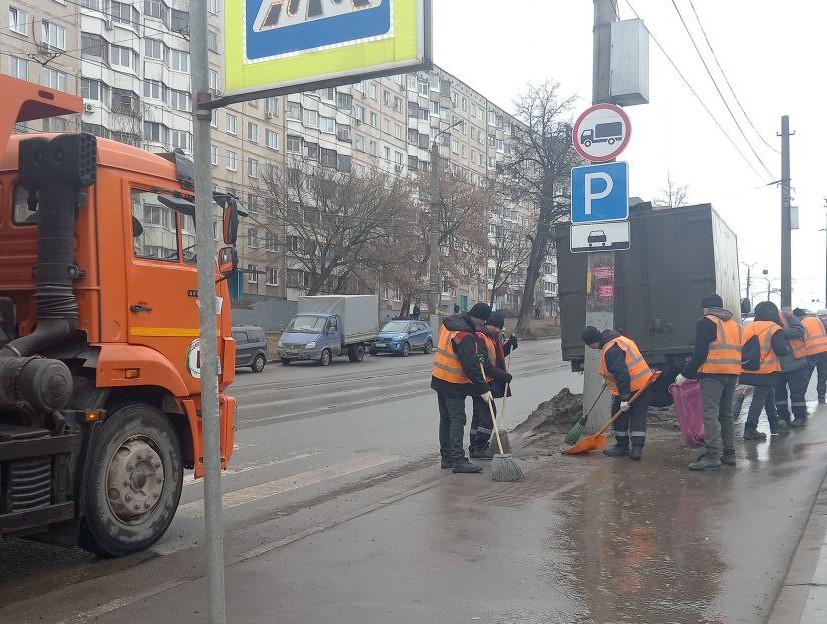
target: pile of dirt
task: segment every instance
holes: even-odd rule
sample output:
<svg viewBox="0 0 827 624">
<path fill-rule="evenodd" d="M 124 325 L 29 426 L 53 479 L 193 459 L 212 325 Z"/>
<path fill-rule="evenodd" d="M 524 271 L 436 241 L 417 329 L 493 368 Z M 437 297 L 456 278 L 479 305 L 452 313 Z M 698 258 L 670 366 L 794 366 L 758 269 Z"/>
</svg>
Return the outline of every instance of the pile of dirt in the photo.
<svg viewBox="0 0 827 624">
<path fill-rule="evenodd" d="M 542 403 L 521 423 L 514 428 L 514 432 L 520 440 L 522 448 L 539 447 L 544 446 L 543 442 L 548 440 L 550 436 L 567 433 L 572 426 L 582 415 L 582 394 L 572 394 L 568 388 L 564 388 L 556 395 L 549 400 Z"/>
</svg>

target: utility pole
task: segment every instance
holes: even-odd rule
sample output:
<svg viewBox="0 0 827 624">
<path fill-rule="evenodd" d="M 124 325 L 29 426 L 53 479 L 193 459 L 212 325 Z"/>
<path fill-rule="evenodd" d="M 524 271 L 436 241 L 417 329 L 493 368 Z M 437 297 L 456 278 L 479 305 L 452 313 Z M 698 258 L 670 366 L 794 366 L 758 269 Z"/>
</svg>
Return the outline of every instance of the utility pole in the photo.
<svg viewBox="0 0 827 624">
<path fill-rule="evenodd" d="M 746 299 L 750 299 L 751 276 L 751 265 L 748 265 L 746 288 Z"/>
<path fill-rule="evenodd" d="M 588 272 L 586 288 L 586 325 L 590 325 L 602 330 L 614 328 L 614 290 L 615 252 L 588 253 Z M 619 19 L 617 0 L 594 0 L 593 53 L 593 89 L 592 104 L 611 102 L 610 62 L 611 44 L 611 23 Z M 584 413 L 598 398 L 603 382 L 598 372 L 600 352 L 586 348 L 584 363 L 584 382 L 583 405 Z M 609 394 L 605 392 L 588 421 L 586 428 L 587 433 L 594 433 L 608 418 L 611 407 Z M 594 277 L 596 273 L 600 275 L 600 288 L 598 288 Z"/>
<path fill-rule="evenodd" d="M 210 152 L 211 137 L 210 132 L 211 111 L 203 106 L 211 100 L 208 81 L 207 18 L 206 0 L 192 0 L 190 4 L 191 53 L 192 59 L 193 124 L 194 138 L 193 153 L 195 169 L 196 236 L 201 363 L 201 414 L 203 443 L 206 570 L 207 586 L 207 620 L 209 624 L 225 624 L 224 550 L 221 499 L 220 445 L 215 277 L 215 246 L 212 234 L 213 207 Z"/>
<path fill-rule="evenodd" d="M 825 303 L 824 307 L 827 308 L 827 264 L 825 266 L 825 298 L 824 303 Z M 825 203 L 825 208 L 827 213 L 827 197 L 824 201 Z M 825 235 L 827 239 L 827 227 L 825 227 Z M 826 249 L 825 257 L 827 262 L 827 251 Z"/>
<path fill-rule="evenodd" d="M 791 231 L 790 208 L 791 199 L 790 192 L 790 144 L 789 117 L 785 114 L 781 119 L 781 216 L 781 308 L 787 310 L 791 309 Z"/>
<path fill-rule="evenodd" d="M 440 211 L 441 200 L 439 187 L 440 157 L 439 147 L 437 141 L 437 134 L 432 142 L 430 159 L 431 163 L 430 196 L 430 267 L 429 294 L 430 324 L 432 332 L 438 332 L 440 328 L 440 314 L 439 305 L 441 297 L 441 291 L 439 274 L 440 266 L 439 258 L 440 250 L 439 242 L 440 232 Z"/>
</svg>

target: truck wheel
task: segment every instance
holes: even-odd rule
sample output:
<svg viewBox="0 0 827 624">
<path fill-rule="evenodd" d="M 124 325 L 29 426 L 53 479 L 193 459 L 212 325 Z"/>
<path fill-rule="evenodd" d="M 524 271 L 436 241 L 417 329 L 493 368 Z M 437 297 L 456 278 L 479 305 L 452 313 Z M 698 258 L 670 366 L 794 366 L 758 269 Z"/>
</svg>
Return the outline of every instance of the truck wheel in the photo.
<svg viewBox="0 0 827 624">
<path fill-rule="evenodd" d="M 592 141 L 588 140 L 587 140 L 583 142 L 584 147 L 589 147 L 592 145 Z"/>
<path fill-rule="evenodd" d="M 407 342 L 403 344 L 402 349 L 400 353 L 402 357 L 407 357 L 410 353 L 410 344 Z"/>
<path fill-rule="evenodd" d="M 332 358 L 332 354 L 330 350 L 326 348 L 321 352 L 320 362 L 321 366 L 328 366 L 331 362 Z"/>
<path fill-rule="evenodd" d="M 267 362 L 266 357 L 262 354 L 258 354 L 252 363 L 251 368 L 254 373 L 259 373 L 263 372 Z"/>
<path fill-rule="evenodd" d="M 365 353 L 365 349 L 363 345 L 356 345 L 348 348 L 348 357 L 351 362 L 359 362 L 363 361 Z"/>
<path fill-rule="evenodd" d="M 379 355 L 378 354 L 378 351 L 375 349 L 370 349 L 370 355 L 375 356 Z"/>
<path fill-rule="evenodd" d="M 80 537 L 80 545 L 85 549 L 105 557 L 123 556 L 148 548 L 164 534 L 175 514 L 181 494 L 183 474 L 181 444 L 173 426 L 157 408 L 146 404 L 131 404 L 118 409 L 103 423 L 90 449 L 88 493 L 83 506 L 84 524 Z"/>
<path fill-rule="evenodd" d="M 280 358 L 281 364 L 285 366 L 287 366 L 291 364 L 291 360 L 288 358 Z"/>
<path fill-rule="evenodd" d="M 433 348 L 433 343 L 431 339 L 428 339 L 425 344 L 424 348 L 423 349 L 424 354 L 430 354 Z"/>
</svg>

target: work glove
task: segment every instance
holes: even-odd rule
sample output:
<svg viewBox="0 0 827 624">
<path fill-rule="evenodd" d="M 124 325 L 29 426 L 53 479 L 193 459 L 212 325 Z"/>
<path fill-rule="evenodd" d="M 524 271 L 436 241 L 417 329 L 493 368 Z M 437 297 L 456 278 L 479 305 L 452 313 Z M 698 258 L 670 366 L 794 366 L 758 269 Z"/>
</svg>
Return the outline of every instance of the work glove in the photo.
<svg viewBox="0 0 827 624">
<path fill-rule="evenodd" d="M 621 401 L 620 404 L 620 410 L 621 412 L 625 412 L 629 410 L 630 409 L 630 405 L 629 401 Z"/>
<path fill-rule="evenodd" d="M 518 341 L 517 339 L 513 334 L 508 340 L 505 345 L 506 347 L 510 347 L 512 351 L 516 349 L 518 346 Z"/>
<path fill-rule="evenodd" d="M 678 374 L 675 380 L 675 385 L 679 387 L 683 385 L 687 380 L 687 378 L 681 374 Z"/>
<path fill-rule="evenodd" d="M 489 391 L 488 391 L 479 396 L 481 399 L 490 404 L 492 404 L 494 400 L 491 392 Z"/>
<path fill-rule="evenodd" d="M 502 379 L 503 383 L 508 384 L 510 384 L 513 379 L 512 375 L 506 372 L 502 375 Z"/>
</svg>

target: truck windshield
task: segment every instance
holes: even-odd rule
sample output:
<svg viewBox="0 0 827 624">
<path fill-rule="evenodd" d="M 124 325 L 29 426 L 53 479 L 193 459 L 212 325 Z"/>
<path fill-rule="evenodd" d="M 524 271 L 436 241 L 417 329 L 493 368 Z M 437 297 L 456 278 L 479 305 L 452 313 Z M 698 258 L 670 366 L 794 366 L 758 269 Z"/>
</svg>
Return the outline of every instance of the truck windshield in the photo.
<svg viewBox="0 0 827 624">
<path fill-rule="evenodd" d="M 407 331 L 408 323 L 404 321 L 393 321 L 386 324 L 382 329 L 383 332 L 392 332 L 396 333 L 403 332 Z"/>
<path fill-rule="evenodd" d="M 286 332 L 309 333 L 320 333 L 323 331 L 327 318 L 322 316 L 308 315 L 298 315 L 291 320 L 285 331 Z"/>
</svg>

